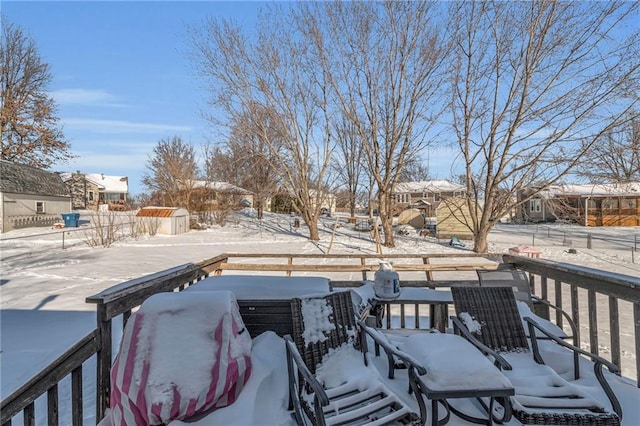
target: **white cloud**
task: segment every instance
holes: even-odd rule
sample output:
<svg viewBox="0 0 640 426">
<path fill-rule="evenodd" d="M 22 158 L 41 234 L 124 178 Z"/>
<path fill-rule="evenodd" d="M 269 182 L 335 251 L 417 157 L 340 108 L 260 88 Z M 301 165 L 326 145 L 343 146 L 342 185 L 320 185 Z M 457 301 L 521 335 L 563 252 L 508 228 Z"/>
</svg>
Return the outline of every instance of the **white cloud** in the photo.
<svg viewBox="0 0 640 426">
<path fill-rule="evenodd" d="M 128 107 L 128 105 L 122 103 L 118 103 L 115 96 L 104 90 L 99 89 L 95 90 L 81 89 L 62 89 L 50 92 L 50 94 L 59 105 L 91 105 L 100 106 L 123 107 Z"/>
<path fill-rule="evenodd" d="M 109 134 L 123 134 L 128 133 L 151 134 L 165 132 L 192 132 L 192 126 L 153 123 L 137 122 L 132 122 L 121 120 L 107 120 L 97 119 L 75 118 L 69 118 L 62 120 L 65 130 L 70 129 L 77 131 L 86 131 L 94 133 Z"/>
</svg>

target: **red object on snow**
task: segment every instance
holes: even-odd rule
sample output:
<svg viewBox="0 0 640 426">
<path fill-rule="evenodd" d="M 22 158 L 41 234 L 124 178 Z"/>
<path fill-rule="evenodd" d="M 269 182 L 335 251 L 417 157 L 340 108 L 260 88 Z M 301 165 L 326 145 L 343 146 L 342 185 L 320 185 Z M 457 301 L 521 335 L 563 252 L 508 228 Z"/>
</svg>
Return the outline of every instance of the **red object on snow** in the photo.
<svg viewBox="0 0 640 426">
<path fill-rule="evenodd" d="M 520 255 L 522 255 L 534 258 L 539 258 L 541 254 L 541 251 L 531 246 L 515 246 L 517 247 L 513 247 L 509 248 L 509 254 Z"/>
<path fill-rule="evenodd" d="M 228 291 L 186 292 L 157 294 L 147 299 L 127 323 L 120 348 L 111 372 L 112 388 L 110 404 L 112 424 L 119 426 L 166 424 L 173 420 L 180 420 L 212 409 L 230 405 L 235 401 L 250 375 L 251 367 L 251 339 L 243 324 L 235 297 Z"/>
</svg>

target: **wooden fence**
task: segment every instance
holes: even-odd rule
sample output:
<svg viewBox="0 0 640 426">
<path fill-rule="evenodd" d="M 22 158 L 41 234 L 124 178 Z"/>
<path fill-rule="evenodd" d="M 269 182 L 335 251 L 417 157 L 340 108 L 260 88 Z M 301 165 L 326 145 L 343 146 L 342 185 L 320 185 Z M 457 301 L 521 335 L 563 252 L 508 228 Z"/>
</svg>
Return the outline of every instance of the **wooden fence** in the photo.
<svg viewBox="0 0 640 426">
<path fill-rule="evenodd" d="M 464 253 L 465 254 L 359 255 L 225 254 L 197 263 L 184 265 L 147 276 L 122 283 L 88 298 L 87 302 L 97 304 L 97 328 L 24 385 L 3 400 L 0 407 L 0 422 L 2 426 L 11 425 L 11 419 L 22 410 L 26 426 L 35 424 L 34 400 L 47 393 L 47 421 L 49 425 L 58 425 L 58 383 L 67 376 L 72 375 L 72 425 L 83 424 L 82 404 L 83 365 L 92 355 L 97 354 L 96 385 L 96 422 L 103 418 L 109 402 L 111 364 L 113 359 L 112 346 L 112 320 L 121 315 L 124 327 L 135 308 L 151 295 L 163 292 L 180 291 L 213 274 L 218 275 L 225 271 L 250 271 L 254 273 L 282 272 L 289 276 L 295 273 L 357 274 L 357 279 L 330 279 L 333 287 L 351 287 L 361 285 L 363 279 L 368 279 L 370 272 L 376 270 L 381 259 L 395 262 L 393 267 L 401 273 L 425 274 L 423 279 L 401 279 L 401 286 L 435 288 L 456 285 L 477 285 L 477 279 L 435 279 L 434 274 L 445 272 L 474 271 L 478 269 L 494 269 L 502 260 L 530 273 L 537 294 L 545 299 L 553 295 L 551 302 L 561 306 L 564 302 L 563 289 L 567 287 L 574 321 L 580 325 L 580 308 L 577 289 L 587 290 L 589 315 L 588 322 L 582 325 L 589 335 L 592 352 L 598 353 L 598 321 L 596 295 L 608 298 L 611 339 L 611 361 L 618 366 L 621 360 L 619 301 L 631 303 L 634 323 L 632 327 L 634 355 L 640 351 L 640 278 L 600 271 L 542 260 L 509 255 Z M 636 359 L 636 380 L 640 366 Z M 561 325 L 562 318 L 554 318 Z M 550 279 L 554 284 L 552 289 L 549 284 Z"/>
</svg>

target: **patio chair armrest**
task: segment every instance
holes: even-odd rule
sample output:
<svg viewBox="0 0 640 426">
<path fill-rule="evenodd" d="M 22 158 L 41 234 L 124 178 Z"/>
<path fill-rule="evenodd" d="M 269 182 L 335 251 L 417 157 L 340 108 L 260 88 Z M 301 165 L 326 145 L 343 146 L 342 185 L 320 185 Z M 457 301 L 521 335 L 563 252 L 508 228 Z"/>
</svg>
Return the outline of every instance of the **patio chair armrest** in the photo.
<svg viewBox="0 0 640 426">
<path fill-rule="evenodd" d="M 561 308 L 544 299 L 532 294 L 531 296 L 534 301 L 542 304 L 560 313 L 566 320 L 570 327 L 572 332 L 572 336 L 575 346 L 577 346 L 579 342 L 578 331 L 577 327 L 570 315 Z"/>
<path fill-rule="evenodd" d="M 451 316 L 450 318 L 453 323 L 455 330 L 485 355 L 493 357 L 494 363 L 499 369 L 512 370 L 512 367 L 507 360 L 495 351 L 484 344 L 473 335 L 459 318 L 455 316 Z"/>
<path fill-rule="evenodd" d="M 574 355 L 574 375 L 575 379 L 579 379 L 579 354 L 591 359 L 594 363 L 594 371 L 596 378 L 607 396 L 615 413 L 622 419 L 622 409 L 620 403 L 603 373 L 603 366 L 606 366 L 611 373 L 616 374 L 620 373 L 619 367 L 599 356 L 571 344 L 551 334 L 529 317 L 523 317 L 527 323 L 530 331 L 532 348 L 536 362 L 543 363 L 534 329 L 538 329 L 550 339 L 559 345 L 573 351 Z"/>
<path fill-rule="evenodd" d="M 536 321 L 529 317 L 522 318 L 529 324 L 541 332 L 551 340 L 560 345 L 569 349 L 578 354 L 588 357 L 593 361 L 601 364 L 607 367 L 610 372 L 616 374 L 620 373 L 619 367 L 607 360 L 597 355 L 585 350 L 565 341 L 550 333 L 537 323 Z M 537 337 L 533 334 L 532 345 L 537 346 Z"/>
<path fill-rule="evenodd" d="M 409 367 L 414 368 L 420 376 L 426 374 L 426 369 L 417 361 L 409 355 L 401 351 L 397 348 L 391 345 L 387 339 L 377 330 L 367 326 L 364 322 L 359 320 L 358 324 L 362 330 L 369 336 L 379 345 L 383 348 L 389 360 L 389 378 L 393 379 L 393 356 L 399 359 Z"/>
<path fill-rule="evenodd" d="M 307 367 L 299 353 L 297 348 L 290 335 L 284 336 L 286 347 L 287 357 L 291 359 L 304 380 L 307 382 L 312 389 L 317 399 L 322 406 L 325 406 L 329 404 L 329 399 L 323 387 Z M 295 379 L 289 376 L 289 382 Z"/>
</svg>

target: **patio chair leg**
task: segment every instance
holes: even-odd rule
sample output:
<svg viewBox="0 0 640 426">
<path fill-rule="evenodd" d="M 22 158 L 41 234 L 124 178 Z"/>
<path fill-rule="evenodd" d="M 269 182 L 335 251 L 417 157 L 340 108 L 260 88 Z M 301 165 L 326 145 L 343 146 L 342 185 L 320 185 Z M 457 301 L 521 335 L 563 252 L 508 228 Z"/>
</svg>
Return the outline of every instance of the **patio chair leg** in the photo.
<svg viewBox="0 0 640 426">
<path fill-rule="evenodd" d="M 433 399 L 435 400 L 431 400 L 432 412 L 432 423 L 431 421 L 432 426 L 442 426 L 448 423 L 450 419 L 451 412 L 449 404 L 446 400 L 437 400 Z M 441 403 L 446 410 L 446 414 L 443 419 L 439 419 L 438 410 L 438 404 Z"/>
<path fill-rule="evenodd" d="M 483 408 L 488 413 L 490 420 L 488 424 L 492 425 L 494 423 L 502 424 L 510 421 L 512 416 L 511 402 L 509 398 L 500 397 L 498 398 L 490 398 L 489 404 L 488 406 L 482 398 L 476 398 L 477 400 Z M 495 402 L 502 406 L 504 411 L 501 417 L 497 417 L 494 413 Z"/>
</svg>

